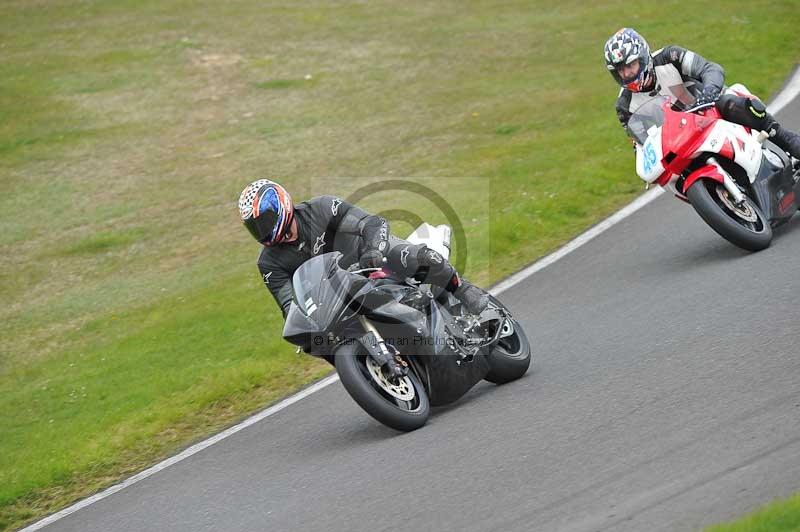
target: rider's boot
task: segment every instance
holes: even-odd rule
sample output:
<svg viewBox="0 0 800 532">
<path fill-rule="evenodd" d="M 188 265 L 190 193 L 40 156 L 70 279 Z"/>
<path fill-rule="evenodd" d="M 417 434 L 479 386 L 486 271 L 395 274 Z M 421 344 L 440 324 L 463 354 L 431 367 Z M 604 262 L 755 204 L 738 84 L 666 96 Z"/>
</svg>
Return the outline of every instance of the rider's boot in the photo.
<svg viewBox="0 0 800 532">
<path fill-rule="evenodd" d="M 787 152 L 796 159 L 800 159 L 800 135 L 780 125 L 773 115 L 768 112 L 765 104 L 755 97 L 746 97 L 726 94 L 719 98 L 717 106 L 724 119 L 755 129 L 765 131 L 769 134 L 770 138 L 778 147 Z"/>
<path fill-rule="evenodd" d="M 469 312 L 478 316 L 488 306 L 489 300 L 488 295 L 482 290 L 463 279 L 459 279 L 459 283 L 457 287 L 453 292 L 454 296 L 459 299 Z"/>
</svg>

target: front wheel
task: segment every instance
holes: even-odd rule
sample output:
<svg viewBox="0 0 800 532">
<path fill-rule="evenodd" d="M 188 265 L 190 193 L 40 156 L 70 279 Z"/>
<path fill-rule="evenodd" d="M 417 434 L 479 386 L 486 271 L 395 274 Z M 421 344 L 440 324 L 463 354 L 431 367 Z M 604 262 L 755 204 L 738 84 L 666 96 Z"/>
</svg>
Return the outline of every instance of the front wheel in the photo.
<svg viewBox="0 0 800 532">
<path fill-rule="evenodd" d="M 692 206 L 705 222 L 721 236 L 738 247 L 751 251 L 759 251 L 768 247 L 772 238 L 772 229 L 769 222 L 759 208 L 749 197 L 745 196 L 745 202 L 741 205 L 735 205 L 729 193 L 721 183 L 708 179 L 700 179 L 690 186 L 686 194 Z"/>
<path fill-rule="evenodd" d="M 339 347 L 335 353 L 335 366 L 344 387 L 357 404 L 371 416 L 385 425 L 400 431 L 412 431 L 423 426 L 430 415 L 430 406 L 427 394 L 412 370 L 396 383 L 387 380 L 378 366 L 359 342 L 349 342 Z"/>
<path fill-rule="evenodd" d="M 515 319 L 511 318 L 506 321 L 500 337 L 490 353 L 485 356 L 490 366 L 490 372 L 484 377 L 487 381 L 497 384 L 503 384 L 521 378 L 527 371 L 530 365 L 532 356 L 530 343 L 521 325 Z M 490 296 L 491 304 L 504 309 L 506 308 L 494 297 Z"/>
</svg>

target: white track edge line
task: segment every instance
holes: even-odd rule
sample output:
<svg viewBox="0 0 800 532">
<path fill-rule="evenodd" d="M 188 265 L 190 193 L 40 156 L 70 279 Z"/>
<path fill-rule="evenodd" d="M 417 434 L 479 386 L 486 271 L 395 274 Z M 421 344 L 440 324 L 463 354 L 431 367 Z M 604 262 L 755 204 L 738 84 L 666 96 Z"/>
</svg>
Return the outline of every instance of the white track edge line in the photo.
<svg viewBox="0 0 800 532">
<path fill-rule="evenodd" d="M 103 491 L 80 501 L 19 531 L 21 532 L 34 532 L 77 511 L 109 496 L 199 452 L 224 439 L 276 413 L 339 380 L 338 375 L 333 374 L 319 381 L 299 392 L 223 431 L 186 449 L 180 453 L 161 462 Z M 657 187 L 643 194 L 622 209 L 569 242 L 561 248 L 493 286 L 489 291 L 493 295 L 497 295 L 510 288 L 578 248 L 651 202 L 664 192 L 663 188 Z M 768 106 L 770 113 L 777 113 L 800 94 L 800 68 L 797 68 L 790 80 Z"/>
<path fill-rule="evenodd" d="M 591 228 L 551 254 L 546 256 L 490 288 L 489 292 L 494 296 L 505 291 L 583 245 L 625 218 L 654 200 L 664 192 L 664 188 L 658 187 L 641 195 L 631 203 L 613 215 Z M 791 78 L 785 85 L 779 94 L 769 104 L 768 109 L 771 114 L 776 114 L 788 104 L 795 99 L 800 91 L 800 68 L 796 68 Z"/>
<path fill-rule="evenodd" d="M 546 256 L 490 288 L 489 292 L 494 296 L 505 291 L 585 244 L 616 224 L 659 197 L 665 190 L 659 186 L 642 194 L 632 202 L 608 218 L 599 223 L 566 244 L 554 252 Z"/>
<path fill-rule="evenodd" d="M 768 109 L 771 114 L 775 114 L 777 113 L 797 97 L 800 92 L 800 68 L 796 68 L 794 73 L 790 80 L 769 104 Z"/>
<path fill-rule="evenodd" d="M 272 406 L 217 434 L 186 449 L 180 453 L 165 460 L 101 492 L 80 501 L 25 528 L 21 532 L 30 532 L 38 530 L 75 512 L 155 474 L 162 470 L 191 456 L 228 437 L 282 410 L 334 382 L 339 380 L 338 375 L 334 374 L 323 379 Z"/>
<path fill-rule="evenodd" d="M 180 453 L 161 462 L 101 492 L 80 501 L 21 530 L 20 532 L 33 532 L 61 519 L 155 474 L 268 417 L 339 380 L 338 375 L 334 374 L 323 379 L 305 389 L 250 417 L 240 423 L 186 449 Z M 577 237 L 559 249 L 489 289 L 490 294 L 496 295 L 506 290 L 578 248 L 658 197 L 664 192 L 660 186 L 641 195 L 634 201 L 611 216 Z"/>
</svg>

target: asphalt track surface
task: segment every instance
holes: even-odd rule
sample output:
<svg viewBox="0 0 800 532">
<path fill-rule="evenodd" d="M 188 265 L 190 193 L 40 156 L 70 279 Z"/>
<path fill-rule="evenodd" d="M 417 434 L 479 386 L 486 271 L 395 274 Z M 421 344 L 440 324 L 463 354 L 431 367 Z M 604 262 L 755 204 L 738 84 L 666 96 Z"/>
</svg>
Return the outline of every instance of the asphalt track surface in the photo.
<svg viewBox="0 0 800 532">
<path fill-rule="evenodd" d="M 534 342 L 535 365 L 525 378 L 502 387 L 482 383 L 456 404 L 436 410 L 425 428 L 403 435 L 377 424 L 354 404 L 338 382 L 150 477 L 47 526 L 46 531 L 386 531 L 390 530 L 459 531 L 632 531 L 691 530 L 739 516 L 771 500 L 800 491 L 800 269 L 800 219 L 778 230 L 771 248 L 756 254 L 743 253 L 712 232 L 687 205 L 665 194 L 592 241 L 501 295 L 525 326 Z M 800 102 L 794 101 L 778 115 L 789 126 L 800 128 Z"/>
</svg>

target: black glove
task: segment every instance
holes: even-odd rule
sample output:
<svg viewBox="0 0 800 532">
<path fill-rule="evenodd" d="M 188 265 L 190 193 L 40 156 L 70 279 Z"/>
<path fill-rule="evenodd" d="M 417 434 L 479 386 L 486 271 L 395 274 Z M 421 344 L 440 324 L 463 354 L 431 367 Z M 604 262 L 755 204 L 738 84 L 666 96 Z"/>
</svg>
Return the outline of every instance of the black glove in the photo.
<svg viewBox="0 0 800 532">
<path fill-rule="evenodd" d="M 712 87 L 705 87 L 700 93 L 697 98 L 695 102 L 694 107 L 696 107 L 716 102 L 720 95 L 719 89 Z"/>
<path fill-rule="evenodd" d="M 363 268 L 380 268 L 383 266 L 383 262 L 384 256 L 380 251 L 376 250 L 368 250 L 360 256 L 359 261 L 359 265 Z"/>
</svg>

